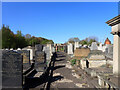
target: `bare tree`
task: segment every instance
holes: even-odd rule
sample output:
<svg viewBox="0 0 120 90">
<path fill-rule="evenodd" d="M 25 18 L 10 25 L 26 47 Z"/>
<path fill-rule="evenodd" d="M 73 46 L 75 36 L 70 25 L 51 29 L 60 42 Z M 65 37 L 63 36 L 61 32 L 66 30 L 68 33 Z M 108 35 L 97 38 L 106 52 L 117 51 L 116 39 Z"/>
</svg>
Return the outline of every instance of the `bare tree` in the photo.
<svg viewBox="0 0 120 90">
<path fill-rule="evenodd" d="M 26 34 L 25 37 L 27 39 L 31 38 L 31 35 L 30 34 Z"/>
<path fill-rule="evenodd" d="M 80 41 L 78 37 L 75 37 L 71 38 L 67 41 L 71 43 L 78 42 Z"/>
</svg>

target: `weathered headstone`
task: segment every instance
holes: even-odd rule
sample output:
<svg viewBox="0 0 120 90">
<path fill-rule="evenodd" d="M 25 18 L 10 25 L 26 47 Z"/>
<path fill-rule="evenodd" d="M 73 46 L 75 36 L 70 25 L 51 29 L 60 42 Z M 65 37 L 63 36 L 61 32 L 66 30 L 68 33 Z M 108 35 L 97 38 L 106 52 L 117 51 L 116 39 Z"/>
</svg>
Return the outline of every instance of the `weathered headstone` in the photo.
<svg viewBox="0 0 120 90">
<path fill-rule="evenodd" d="M 46 62 L 48 66 L 51 59 L 51 56 L 50 47 L 45 46 L 43 49 L 44 53 L 45 51 L 46 57 Z"/>
<path fill-rule="evenodd" d="M 105 57 L 104 53 L 100 50 L 93 50 L 89 53 L 88 58 L 91 60 L 104 60 L 105 58 Z"/>
<path fill-rule="evenodd" d="M 36 54 L 35 59 L 35 67 L 37 71 L 44 71 L 44 70 L 46 66 L 46 56 L 45 52 L 37 51 L 34 53 Z"/>
<path fill-rule="evenodd" d="M 21 50 L 19 47 L 17 50 Z"/>
<path fill-rule="evenodd" d="M 103 48 L 102 43 L 100 43 L 98 47 L 98 50 L 101 50 L 102 52 Z"/>
<path fill-rule="evenodd" d="M 30 52 L 30 60 L 33 60 L 33 56 L 35 56 L 35 48 L 30 46 L 24 48 L 21 50 L 29 50 Z"/>
<path fill-rule="evenodd" d="M 113 57 L 113 45 L 107 45 L 105 51 L 105 55 L 110 58 L 112 59 Z"/>
<path fill-rule="evenodd" d="M 23 69 L 26 70 L 29 68 L 30 68 L 31 65 L 30 60 L 30 51 L 26 50 L 18 50 L 17 52 L 21 54 L 23 57 Z"/>
<path fill-rule="evenodd" d="M 47 44 L 48 49 L 49 47 L 50 54 L 52 57 L 52 45 L 51 44 Z"/>
<path fill-rule="evenodd" d="M 69 54 L 73 54 L 73 45 L 71 43 L 67 45 L 67 53 Z"/>
<path fill-rule="evenodd" d="M 26 49 L 30 51 L 30 60 L 33 60 L 33 49 Z"/>
<path fill-rule="evenodd" d="M 64 48 L 64 52 L 67 53 L 67 45 L 65 45 Z"/>
<path fill-rule="evenodd" d="M 54 53 L 55 52 L 55 48 L 53 46 L 52 48 L 52 53 Z"/>
<path fill-rule="evenodd" d="M 5 51 L 7 50 L 3 50 L 2 53 L 2 87 L 5 88 L 22 88 L 22 82 L 23 84 L 22 79 L 22 70 L 23 72 L 22 67 L 22 55 L 19 54 L 19 53 L 9 50 Z"/>
<path fill-rule="evenodd" d="M 13 50 L 13 48 L 9 49 L 12 50 Z"/>
<path fill-rule="evenodd" d="M 79 42 L 75 42 L 74 46 L 74 50 L 76 50 L 76 48 L 79 48 Z"/>
<path fill-rule="evenodd" d="M 98 47 L 96 42 L 92 42 L 91 48 L 89 49 L 94 50 L 98 50 Z"/>
<path fill-rule="evenodd" d="M 36 44 L 38 45 L 35 45 L 35 50 L 40 51 L 42 51 L 43 47 L 44 46 L 40 44 Z"/>
<path fill-rule="evenodd" d="M 79 60 L 84 57 L 87 57 L 90 52 L 90 49 L 88 48 L 78 48 L 80 49 L 76 49 L 74 53 L 74 58 Z"/>
<path fill-rule="evenodd" d="M 106 59 L 104 53 L 100 50 L 91 50 L 91 51 L 88 56 L 87 59 L 89 63 L 89 66 L 90 68 L 95 67 L 99 67 L 103 65 L 106 65 L 107 61 L 106 63 Z"/>
</svg>

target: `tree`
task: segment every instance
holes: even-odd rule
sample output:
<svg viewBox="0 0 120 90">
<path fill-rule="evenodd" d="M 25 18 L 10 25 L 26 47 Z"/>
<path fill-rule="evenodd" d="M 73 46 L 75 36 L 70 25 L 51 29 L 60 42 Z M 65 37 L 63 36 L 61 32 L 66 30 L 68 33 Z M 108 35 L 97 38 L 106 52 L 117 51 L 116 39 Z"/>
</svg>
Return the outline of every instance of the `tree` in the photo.
<svg viewBox="0 0 120 90">
<path fill-rule="evenodd" d="M 89 36 L 91 37 L 88 37 L 80 41 L 80 44 L 85 45 L 91 45 L 93 41 L 94 42 L 98 42 L 98 38 L 94 36 Z"/>
<path fill-rule="evenodd" d="M 31 37 L 31 35 L 30 34 L 26 34 L 25 37 L 26 39 L 30 39 Z"/>
<path fill-rule="evenodd" d="M 51 40 L 45 39 L 46 38 L 32 36 L 32 38 L 30 34 L 26 34 L 25 37 L 19 29 L 17 32 L 17 34 L 14 34 L 9 28 L 9 26 L 7 26 L 3 25 L 1 31 L 0 29 L 0 33 L 2 33 L 2 48 L 15 48 L 13 49 L 21 48 L 25 47 L 29 45 L 34 46 L 36 44 L 43 44 L 41 43 L 45 44 L 50 43 L 55 43 Z"/>
<path fill-rule="evenodd" d="M 88 36 L 88 41 L 92 40 L 91 39 L 96 42 L 98 42 L 98 37 L 94 36 L 90 36 L 89 38 Z"/>
<path fill-rule="evenodd" d="M 18 30 L 16 36 L 16 41 L 17 47 L 15 48 L 22 48 L 26 46 L 27 44 L 26 40 L 25 39 L 25 38 L 21 32 L 21 31 Z"/>
<path fill-rule="evenodd" d="M 82 40 L 81 39 L 80 44 L 84 45 L 88 45 L 88 42 L 86 40 Z"/>
<path fill-rule="evenodd" d="M 80 41 L 78 37 L 72 37 L 74 38 L 70 38 L 68 41 L 69 43 L 73 43 L 78 42 Z"/>
<path fill-rule="evenodd" d="M 2 34 L 2 48 L 15 48 L 16 47 L 15 40 L 16 42 L 15 37 L 15 36 L 13 32 L 8 28 L 10 27 L 5 27 L 5 26 L 4 24 L 1 30 Z"/>
</svg>

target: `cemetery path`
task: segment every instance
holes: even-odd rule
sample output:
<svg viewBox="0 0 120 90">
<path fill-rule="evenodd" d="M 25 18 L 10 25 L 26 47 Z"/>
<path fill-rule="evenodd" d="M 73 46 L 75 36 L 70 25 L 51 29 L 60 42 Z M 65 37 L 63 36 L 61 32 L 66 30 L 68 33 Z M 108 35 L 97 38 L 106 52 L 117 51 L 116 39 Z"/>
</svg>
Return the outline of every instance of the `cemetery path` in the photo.
<svg viewBox="0 0 120 90">
<path fill-rule="evenodd" d="M 68 59 L 66 54 L 62 52 L 57 52 L 57 58 L 56 58 L 53 70 L 53 74 L 52 76 L 53 78 L 51 79 L 54 79 L 54 83 L 53 81 L 50 86 L 52 86 L 49 88 L 88 88 L 89 86 L 86 82 L 85 80 L 81 80 L 81 78 L 78 74 L 77 75 L 75 71 L 70 64 L 69 60 Z"/>
<path fill-rule="evenodd" d="M 95 82 L 96 84 L 95 80 L 94 80 L 81 69 L 80 68 L 74 69 L 76 68 L 72 67 L 69 61 L 69 57 L 66 53 L 62 52 L 56 52 L 58 53 L 54 54 L 51 60 L 51 62 L 46 74 L 37 78 L 30 79 L 28 82 L 29 85 L 27 87 L 31 88 L 30 90 L 34 90 L 32 88 L 40 88 L 38 89 L 43 88 L 49 90 L 51 89 L 49 88 L 54 88 L 56 89 L 63 88 L 61 89 L 66 88 L 75 88 L 73 89 L 82 88 L 95 88 Z"/>
</svg>

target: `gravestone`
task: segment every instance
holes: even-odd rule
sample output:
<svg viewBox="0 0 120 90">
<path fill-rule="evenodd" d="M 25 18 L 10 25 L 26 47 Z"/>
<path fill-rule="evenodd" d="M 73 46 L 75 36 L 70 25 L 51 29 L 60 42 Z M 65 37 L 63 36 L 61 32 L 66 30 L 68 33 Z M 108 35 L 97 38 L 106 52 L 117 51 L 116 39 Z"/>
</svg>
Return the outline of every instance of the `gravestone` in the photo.
<svg viewBox="0 0 120 90">
<path fill-rule="evenodd" d="M 35 56 L 35 48 L 30 46 L 24 48 L 21 50 L 29 50 L 30 52 L 30 60 L 33 60 L 33 56 Z"/>
<path fill-rule="evenodd" d="M 35 51 L 42 51 L 43 49 L 43 45 L 39 44 L 38 44 L 36 45 L 35 46 Z"/>
<path fill-rule="evenodd" d="M 35 68 L 38 72 L 43 71 L 44 71 L 44 70 L 46 67 L 46 56 L 45 52 L 37 51 L 34 53 L 36 54 L 35 57 Z"/>
<path fill-rule="evenodd" d="M 5 50 L 9 50 L 7 47 Z"/>
<path fill-rule="evenodd" d="M 2 88 L 9 88 L 7 89 L 12 88 L 22 88 L 22 82 L 23 84 L 22 79 L 22 55 L 19 54 L 19 53 L 9 50 L 5 51 L 7 50 L 3 50 L 2 53 Z"/>
<path fill-rule="evenodd" d="M 74 46 L 74 50 L 76 50 L 76 48 L 79 48 L 79 42 L 75 42 Z"/>
<path fill-rule="evenodd" d="M 103 48 L 102 43 L 100 43 L 98 47 L 98 50 L 101 50 L 102 52 Z"/>
<path fill-rule="evenodd" d="M 9 49 L 12 50 L 13 50 L 13 48 Z"/>
<path fill-rule="evenodd" d="M 46 59 L 49 60 L 50 60 L 51 56 L 50 50 L 49 47 L 46 47 L 45 54 L 46 52 Z"/>
<path fill-rule="evenodd" d="M 23 57 L 23 69 L 26 70 L 31 67 L 30 56 L 30 51 L 26 50 L 18 50 L 17 52 L 21 54 Z"/>
<path fill-rule="evenodd" d="M 53 46 L 52 48 L 52 53 L 54 53 L 55 52 L 55 48 Z"/>
<path fill-rule="evenodd" d="M 43 48 L 44 53 L 45 51 L 46 57 L 46 62 L 48 66 L 51 59 L 51 55 L 50 48 L 46 46 Z"/>
<path fill-rule="evenodd" d="M 87 45 L 83 45 L 83 48 L 88 48 L 88 46 Z"/>
<path fill-rule="evenodd" d="M 114 52 L 113 51 L 113 45 L 109 44 L 110 45 L 106 45 L 107 50 L 108 48 L 108 53 Z"/>
<path fill-rule="evenodd" d="M 33 60 L 33 49 L 28 49 L 26 50 L 30 51 L 30 60 Z"/>
<path fill-rule="evenodd" d="M 78 48 L 80 49 L 76 49 L 74 53 L 74 59 L 78 59 L 79 60 L 84 57 L 87 57 L 90 52 L 90 49 L 88 48 Z"/>
<path fill-rule="evenodd" d="M 71 43 L 67 45 L 67 53 L 69 54 L 73 54 L 73 45 Z"/>
<path fill-rule="evenodd" d="M 91 51 L 88 56 L 87 59 L 89 63 L 89 68 L 93 68 L 100 67 L 104 65 L 106 65 L 107 61 L 106 63 L 106 59 L 104 53 L 100 50 L 91 50 Z"/>
<path fill-rule="evenodd" d="M 89 53 L 88 58 L 91 60 L 104 60 L 105 58 L 105 57 L 104 53 L 100 50 L 93 50 Z"/>
<path fill-rule="evenodd" d="M 47 47 L 49 48 L 50 54 L 50 58 L 52 55 L 52 45 L 51 44 L 47 44 Z"/>
<path fill-rule="evenodd" d="M 67 45 L 65 45 L 64 48 L 64 52 L 67 53 Z"/>
<path fill-rule="evenodd" d="M 90 49 L 93 50 L 98 50 L 98 47 L 96 42 L 92 42 L 91 47 Z"/>
<path fill-rule="evenodd" d="M 19 47 L 17 50 L 21 50 Z"/>
<path fill-rule="evenodd" d="M 110 58 L 112 59 L 113 57 L 113 45 L 107 45 L 105 51 L 105 55 Z"/>
</svg>

